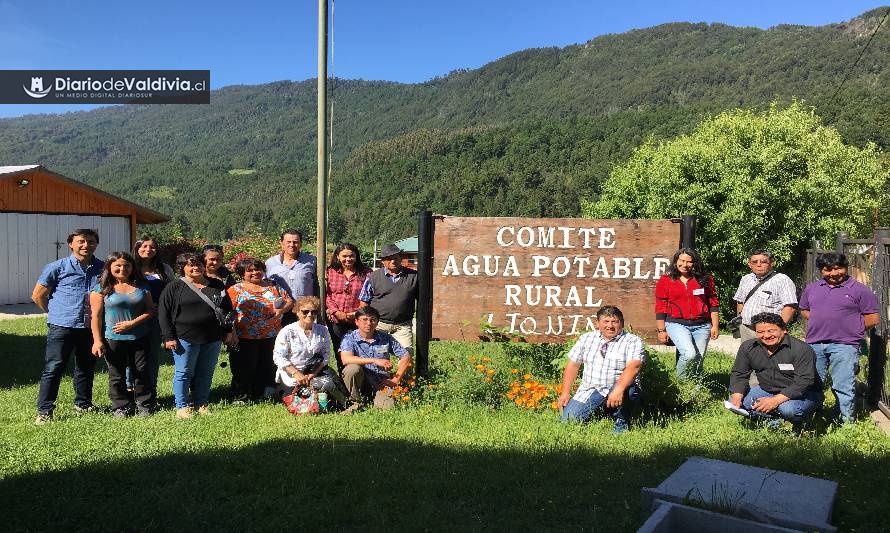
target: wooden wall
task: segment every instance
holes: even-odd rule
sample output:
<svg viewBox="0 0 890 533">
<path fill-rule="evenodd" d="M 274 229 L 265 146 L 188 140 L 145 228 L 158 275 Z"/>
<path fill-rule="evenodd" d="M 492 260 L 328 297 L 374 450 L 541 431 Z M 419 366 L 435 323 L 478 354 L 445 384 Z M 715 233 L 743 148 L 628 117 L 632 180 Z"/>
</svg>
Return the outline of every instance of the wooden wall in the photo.
<svg viewBox="0 0 890 533">
<path fill-rule="evenodd" d="M 89 215 L 113 215 L 136 216 L 132 207 L 71 183 L 59 179 L 39 169 L 11 176 L 0 176 L 0 211 Z M 24 179 L 29 180 L 29 185 L 22 187 L 18 183 Z"/>
</svg>

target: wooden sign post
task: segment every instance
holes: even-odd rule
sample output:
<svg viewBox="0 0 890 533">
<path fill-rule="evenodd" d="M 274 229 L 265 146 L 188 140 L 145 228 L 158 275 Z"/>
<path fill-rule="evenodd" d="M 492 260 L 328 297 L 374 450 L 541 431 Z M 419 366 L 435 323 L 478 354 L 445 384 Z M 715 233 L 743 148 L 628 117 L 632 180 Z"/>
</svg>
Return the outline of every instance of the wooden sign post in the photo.
<svg viewBox="0 0 890 533">
<path fill-rule="evenodd" d="M 651 339 L 655 334 L 654 289 L 657 279 L 667 271 L 669 261 L 681 240 L 680 220 L 605 220 L 453 217 L 435 217 L 432 262 L 432 338 L 455 340 L 477 340 L 485 323 L 531 342 L 559 342 L 594 328 L 596 311 L 604 305 L 617 305 L 624 313 L 626 326 Z"/>
</svg>

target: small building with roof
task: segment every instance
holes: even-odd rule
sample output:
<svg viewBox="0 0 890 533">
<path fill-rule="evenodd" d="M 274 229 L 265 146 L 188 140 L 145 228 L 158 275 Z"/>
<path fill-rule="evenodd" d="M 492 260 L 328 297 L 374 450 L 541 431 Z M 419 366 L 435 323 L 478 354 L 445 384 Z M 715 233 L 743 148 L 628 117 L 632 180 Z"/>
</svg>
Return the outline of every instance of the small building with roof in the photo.
<svg viewBox="0 0 890 533">
<path fill-rule="evenodd" d="M 70 254 L 67 244 L 67 237 L 75 228 L 94 228 L 101 237 L 96 256 L 102 258 L 112 251 L 131 249 L 136 237 L 136 225 L 161 223 L 169 220 L 168 216 L 128 201 L 54 172 L 40 165 L 0 166 L 0 251 L 0 305 L 29 302 L 32 290 L 43 267 L 50 262 Z"/>
</svg>

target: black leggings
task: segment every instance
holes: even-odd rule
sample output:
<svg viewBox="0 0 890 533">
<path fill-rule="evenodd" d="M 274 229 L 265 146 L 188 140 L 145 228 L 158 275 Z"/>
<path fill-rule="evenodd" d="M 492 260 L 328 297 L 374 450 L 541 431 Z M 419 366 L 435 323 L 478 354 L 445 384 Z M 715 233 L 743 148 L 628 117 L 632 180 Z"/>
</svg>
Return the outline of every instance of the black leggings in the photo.
<svg viewBox="0 0 890 533">
<path fill-rule="evenodd" d="M 262 398 L 265 387 L 275 387 L 276 368 L 272 356 L 275 341 L 275 337 L 263 339 L 239 339 L 238 350 L 230 354 L 230 360 L 232 376 L 232 389 L 235 399 L 250 399 L 257 400 Z"/>
</svg>

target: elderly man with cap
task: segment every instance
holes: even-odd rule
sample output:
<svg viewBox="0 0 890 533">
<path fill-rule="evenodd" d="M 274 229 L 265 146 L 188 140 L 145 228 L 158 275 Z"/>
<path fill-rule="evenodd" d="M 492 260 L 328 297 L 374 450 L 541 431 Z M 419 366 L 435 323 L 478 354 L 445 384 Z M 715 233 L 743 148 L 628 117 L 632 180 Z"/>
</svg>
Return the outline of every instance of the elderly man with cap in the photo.
<svg viewBox="0 0 890 533">
<path fill-rule="evenodd" d="M 381 261 L 384 267 L 371 273 L 366 279 L 359 294 L 360 306 L 373 306 L 380 314 L 380 320 L 377 329 L 390 334 L 407 350 L 411 353 L 413 344 L 413 335 L 412 324 L 418 292 L 418 279 L 416 270 L 402 266 L 402 251 L 394 244 L 386 244 L 381 251 Z"/>
</svg>

